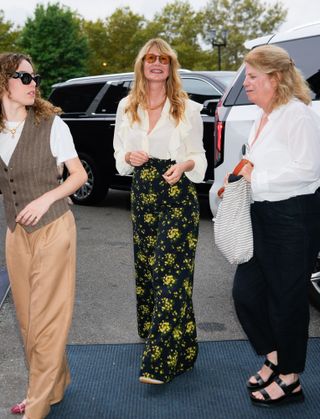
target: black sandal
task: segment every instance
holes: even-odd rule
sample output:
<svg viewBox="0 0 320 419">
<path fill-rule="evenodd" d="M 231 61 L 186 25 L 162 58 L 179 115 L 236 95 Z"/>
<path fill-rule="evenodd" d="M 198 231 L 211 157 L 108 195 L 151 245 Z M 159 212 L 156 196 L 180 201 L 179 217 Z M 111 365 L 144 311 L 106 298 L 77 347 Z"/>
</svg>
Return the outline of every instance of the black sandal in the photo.
<svg viewBox="0 0 320 419">
<path fill-rule="evenodd" d="M 270 376 L 267 381 L 264 381 L 258 373 L 253 377 L 256 379 L 256 383 L 253 383 L 248 380 L 247 383 L 247 388 L 250 390 L 259 390 L 269 385 L 279 373 L 277 365 L 273 364 L 270 360 L 266 359 L 264 363 L 264 364 L 272 370 L 272 372 Z"/>
<path fill-rule="evenodd" d="M 263 387 L 259 392 L 263 395 L 264 399 L 258 399 L 251 393 L 250 397 L 252 402 L 255 406 L 266 407 L 270 407 L 277 406 L 281 404 L 284 404 L 296 402 L 304 402 L 304 395 L 302 389 L 296 392 L 292 392 L 301 385 L 299 379 L 292 384 L 288 385 L 282 380 L 277 376 L 273 381 L 277 383 L 280 388 L 282 389 L 285 394 L 276 399 L 272 399 L 266 390 Z"/>
</svg>

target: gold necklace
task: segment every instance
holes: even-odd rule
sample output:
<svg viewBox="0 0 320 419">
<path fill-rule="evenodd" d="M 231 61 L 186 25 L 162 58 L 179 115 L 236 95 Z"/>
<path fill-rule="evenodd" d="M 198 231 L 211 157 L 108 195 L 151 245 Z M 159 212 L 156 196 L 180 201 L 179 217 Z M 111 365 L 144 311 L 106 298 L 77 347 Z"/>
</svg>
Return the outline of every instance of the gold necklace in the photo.
<svg viewBox="0 0 320 419">
<path fill-rule="evenodd" d="M 4 131 L 8 133 L 11 133 L 12 138 L 14 138 L 18 128 L 22 125 L 23 122 L 24 124 L 25 119 L 23 119 L 23 120 L 19 122 L 17 126 L 13 128 L 9 128 L 6 126 L 4 127 Z"/>
<path fill-rule="evenodd" d="M 163 106 L 166 100 L 166 96 L 163 101 L 159 102 L 161 103 L 153 107 L 149 107 L 149 105 L 147 109 L 150 110 L 155 110 Z"/>
</svg>

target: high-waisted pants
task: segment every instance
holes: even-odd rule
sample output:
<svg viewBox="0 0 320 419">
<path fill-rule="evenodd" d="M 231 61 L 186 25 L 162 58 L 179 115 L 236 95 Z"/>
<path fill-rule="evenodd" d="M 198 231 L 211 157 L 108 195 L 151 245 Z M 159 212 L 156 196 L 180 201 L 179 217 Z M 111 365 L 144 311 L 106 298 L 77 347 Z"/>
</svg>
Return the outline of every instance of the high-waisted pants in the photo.
<svg viewBox="0 0 320 419">
<path fill-rule="evenodd" d="M 74 302 L 76 235 L 74 217 L 70 210 L 51 223 L 28 234 L 18 223 L 13 233 L 8 228 L 6 239 L 6 260 L 14 302 L 23 340 L 29 376 L 28 384 L 26 414 L 29 419 L 41 419 L 47 416 L 51 405 L 62 400 L 65 389 L 71 380 L 65 354 L 65 349 L 72 316 Z"/>
<path fill-rule="evenodd" d="M 145 347 L 142 357 L 140 375 L 167 382 L 194 366 L 198 351 L 196 336 L 196 326 L 192 302 L 194 261 L 198 235 L 199 215 L 199 205 L 194 185 L 184 174 L 177 184 L 170 186 L 162 176 L 174 162 L 167 160 L 150 159 L 145 165 L 134 169 L 132 188 L 132 212 L 136 285 L 138 330 L 139 336 L 146 339 Z"/>
<path fill-rule="evenodd" d="M 309 315 L 308 288 L 312 271 L 315 265 L 317 254 L 320 249 L 320 195 L 318 191 L 314 194 L 298 196 L 286 200 L 273 202 L 266 201 L 253 203 L 251 207 L 254 241 L 254 257 L 246 263 L 239 265 L 236 271 L 233 290 L 234 301 L 238 316 L 243 328 L 258 355 L 265 355 L 273 351 L 278 351 L 278 363 L 280 372 L 284 374 L 303 372 L 305 365 L 308 335 Z"/>
</svg>

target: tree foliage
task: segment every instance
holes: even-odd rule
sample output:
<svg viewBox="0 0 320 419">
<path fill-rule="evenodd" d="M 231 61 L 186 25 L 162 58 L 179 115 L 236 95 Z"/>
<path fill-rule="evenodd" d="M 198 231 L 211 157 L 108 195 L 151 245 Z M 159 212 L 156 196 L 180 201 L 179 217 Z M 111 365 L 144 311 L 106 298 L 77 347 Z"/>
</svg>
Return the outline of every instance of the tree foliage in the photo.
<svg viewBox="0 0 320 419">
<path fill-rule="evenodd" d="M 166 5 L 163 10 L 155 15 L 153 23 L 158 25 L 158 36 L 162 37 L 177 51 L 180 63 L 184 67 L 191 69 L 196 67 L 201 68 L 201 63 L 206 60 L 206 52 L 202 50 L 199 41 L 200 40 L 199 35 L 202 31 L 202 15 L 193 10 L 189 2 L 178 0 L 175 1 Z"/>
<path fill-rule="evenodd" d="M 20 48 L 31 55 L 44 79 L 43 90 L 46 95 L 53 83 L 77 76 L 132 71 L 136 55 L 145 42 L 151 38 L 162 37 L 176 50 L 182 67 L 197 70 L 212 70 L 218 68 L 218 49 L 209 38 L 209 29 L 217 30 L 217 43 L 222 30 L 228 30 L 227 46 L 221 47 L 222 69 L 237 69 L 245 54 L 244 41 L 268 34 L 277 30 L 286 17 L 287 12 L 280 1 L 271 6 L 262 0 L 208 0 L 206 6 L 196 12 L 187 0 L 175 0 L 165 5 L 163 9 L 154 15 L 153 19 L 148 20 L 142 15 L 134 13 L 129 7 L 117 8 L 110 16 L 93 21 L 87 21 L 65 6 L 49 3 L 47 7 L 40 4 L 36 6 L 33 17 L 28 19 L 21 32 Z M 16 41 L 20 31 L 14 29 L 11 22 L 5 22 L 3 12 L 0 11 L 0 49 L 17 50 Z"/>
<path fill-rule="evenodd" d="M 37 67 L 37 71 L 43 76 L 43 82 L 41 88 L 44 95 L 47 96 L 51 89 L 51 85 L 56 82 L 65 80 L 71 77 L 83 76 L 87 74 L 88 43 L 87 38 L 82 32 L 81 21 L 79 17 L 67 7 L 58 5 L 58 3 L 45 6 L 38 4 L 36 7 L 33 18 L 28 18 L 21 34 L 20 44 L 23 50 L 30 54 Z"/>
<path fill-rule="evenodd" d="M 279 1 L 271 6 L 266 3 L 259 0 L 209 0 L 203 11 L 203 38 L 208 45 L 212 45 L 208 35 L 209 29 L 213 28 L 217 30 L 217 35 L 223 30 L 228 30 L 227 46 L 222 49 L 223 69 L 236 69 L 241 62 L 246 50 L 243 44 L 248 39 L 253 39 L 273 32 L 279 28 L 280 24 L 284 22 L 287 12 L 283 7 Z M 217 63 L 217 48 L 214 48 Z M 217 43 L 222 42 L 218 38 Z"/>
<path fill-rule="evenodd" d="M 18 47 L 17 46 L 17 41 L 20 31 L 19 27 L 15 29 L 13 23 L 5 20 L 4 13 L 1 9 L 0 11 L 0 51 L 3 52 L 12 52 L 17 51 Z"/>
</svg>

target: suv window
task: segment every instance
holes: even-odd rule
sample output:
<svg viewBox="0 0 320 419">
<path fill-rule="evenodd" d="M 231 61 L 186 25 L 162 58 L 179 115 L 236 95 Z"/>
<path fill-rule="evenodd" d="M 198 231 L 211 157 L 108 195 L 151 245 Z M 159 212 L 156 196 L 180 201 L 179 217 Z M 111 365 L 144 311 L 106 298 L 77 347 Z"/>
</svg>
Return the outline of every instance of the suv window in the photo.
<svg viewBox="0 0 320 419">
<path fill-rule="evenodd" d="M 187 92 L 190 98 L 195 101 L 202 104 L 207 100 L 211 99 L 215 97 L 221 97 L 221 93 L 210 84 L 207 82 L 202 80 L 191 78 L 182 78 L 183 89 Z"/>
<path fill-rule="evenodd" d="M 290 55 L 293 59 L 296 65 L 302 73 L 304 78 L 306 79 L 312 92 L 312 99 L 320 99 L 320 71 L 319 58 L 317 53 L 320 37 L 317 36 L 306 38 L 292 40 L 278 43 L 277 45 L 287 50 Z M 231 96 L 227 98 L 225 105 L 227 106 L 235 104 L 238 105 L 247 105 L 251 103 L 248 99 L 246 94 L 242 85 L 245 76 L 245 71 L 243 67 L 242 73 L 237 80 L 237 84 L 242 86 L 240 92 L 234 102 L 231 97 Z"/>
<path fill-rule="evenodd" d="M 115 114 L 119 103 L 122 98 L 128 95 L 131 82 L 129 81 L 124 81 L 122 82 L 114 82 L 110 83 L 108 88 L 102 99 L 99 104 L 95 112 L 96 113 L 111 114 Z"/>
<path fill-rule="evenodd" d="M 56 88 L 52 93 L 50 97 L 50 101 L 55 105 L 61 107 L 64 113 L 71 113 L 84 112 L 87 110 L 93 99 L 98 93 L 104 85 L 104 83 L 93 83 L 91 84 L 84 84 L 65 86 Z"/>
<path fill-rule="evenodd" d="M 320 95 L 320 76 L 319 55 L 318 53 L 320 38 L 319 36 L 315 36 L 310 38 L 298 39 L 291 41 L 284 42 L 277 44 L 281 47 L 285 48 L 293 59 L 297 67 L 298 67 L 309 84 L 309 86 L 313 93 L 312 99 L 318 99 Z"/>
</svg>

